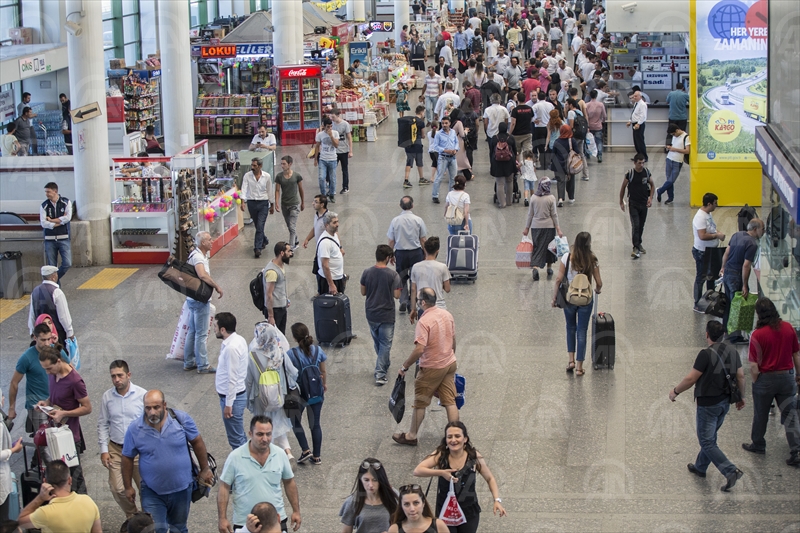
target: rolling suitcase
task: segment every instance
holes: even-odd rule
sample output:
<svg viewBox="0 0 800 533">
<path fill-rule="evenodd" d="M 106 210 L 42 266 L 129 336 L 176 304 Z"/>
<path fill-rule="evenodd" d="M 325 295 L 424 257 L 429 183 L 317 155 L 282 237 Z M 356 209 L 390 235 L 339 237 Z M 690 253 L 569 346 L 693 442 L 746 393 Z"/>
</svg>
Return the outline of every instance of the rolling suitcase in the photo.
<svg viewBox="0 0 800 533">
<path fill-rule="evenodd" d="M 597 294 L 594 295 L 595 312 L 592 318 L 592 327 L 591 352 L 593 367 L 596 371 L 601 367 L 605 367 L 610 370 L 613 370 L 615 363 L 615 327 L 613 317 L 607 313 L 603 313 L 599 311 L 599 299 Z"/>
<path fill-rule="evenodd" d="M 314 299 L 314 320 L 316 336 L 319 343 L 334 346 L 347 346 L 353 338 L 352 329 L 350 303 L 349 298 L 344 294 L 340 293 L 336 295 L 320 295 Z"/>
<path fill-rule="evenodd" d="M 14 472 L 11 472 L 11 483 L 10 492 L 7 497 L 8 507 L 8 516 L 9 520 L 17 520 L 21 510 L 20 504 L 19 483 Z"/>
<path fill-rule="evenodd" d="M 20 479 L 20 491 L 22 498 L 22 505 L 26 506 L 38 496 L 41 487 L 42 479 L 41 472 L 41 467 L 30 469 L 30 464 L 27 458 L 26 447 L 37 448 L 32 444 L 23 444 L 23 456 L 25 467 Z"/>
<path fill-rule="evenodd" d="M 470 235 L 463 231 L 456 235 L 452 235 L 448 237 L 448 246 L 447 251 L 446 264 L 451 275 L 451 280 L 456 281 L 471 281 L 474 283 L 477 278 L 478 270 L 478 252 L 479 244 L 477 235 Z"/>
</svg>

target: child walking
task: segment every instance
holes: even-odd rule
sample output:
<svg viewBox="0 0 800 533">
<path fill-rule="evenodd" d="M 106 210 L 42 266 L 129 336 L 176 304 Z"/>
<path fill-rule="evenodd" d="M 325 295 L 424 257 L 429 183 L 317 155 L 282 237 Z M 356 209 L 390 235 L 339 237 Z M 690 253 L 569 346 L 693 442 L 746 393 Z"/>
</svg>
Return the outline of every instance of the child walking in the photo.
<svg viewBox="0 0 800 533">
<path fill-rule="evenodd" d="M 524 185 L 524 205 L 529 207 L 529 200 L 530 194 L 535 193 L 537 177 L 535 172 L 534 159 L 534 155 L 531 150 L 527 150 L 522 153 L 523 158 L 523 162 L 521 171 Z"/>
<path fill-rule="evenodd" d="M 403 117 L 405 111 L 410 111 L 410 107 L 407 100 L 409 92 L 406 87 L 404 83 L 398 81 L 396 92 L 396 107 L 399 117 Z"/>
</svg>

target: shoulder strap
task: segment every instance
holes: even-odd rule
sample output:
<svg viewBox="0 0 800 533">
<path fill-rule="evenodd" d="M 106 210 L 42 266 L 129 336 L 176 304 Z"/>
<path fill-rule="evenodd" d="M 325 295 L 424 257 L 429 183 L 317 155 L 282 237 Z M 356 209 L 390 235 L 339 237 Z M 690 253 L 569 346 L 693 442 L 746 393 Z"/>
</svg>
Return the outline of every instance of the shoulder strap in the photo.
<svg viewBox="0 0 800 533">
<path fill-rule="evenodd" d="M 730 379 L 731 375 L 730 371 L 718 351 L 712 346 L 710 348 L 712 352 L 716 354 L 719 361 L 722 366 L 722 368 L 725 372 L 725 375 L 726 379 Z"/>
<path fill-rule="evenodd" d="M 318 250 L 320 245 L 323 240 L 330 240 L 334 242 L 340 248 L 341 248 L 341 244 L 340 246 L 333 238 L 327 236 L 323 236 L 317 243 L 316 252 L 318 256 Z"/>
<path fill-rule="evenodd" d="M 259 372 L 259 374 L 263 374 L 264 372 L 253 353 L 252 351 L 250 354 L 250 356 L 251 358 L 255 364 Z"/>
</svg>

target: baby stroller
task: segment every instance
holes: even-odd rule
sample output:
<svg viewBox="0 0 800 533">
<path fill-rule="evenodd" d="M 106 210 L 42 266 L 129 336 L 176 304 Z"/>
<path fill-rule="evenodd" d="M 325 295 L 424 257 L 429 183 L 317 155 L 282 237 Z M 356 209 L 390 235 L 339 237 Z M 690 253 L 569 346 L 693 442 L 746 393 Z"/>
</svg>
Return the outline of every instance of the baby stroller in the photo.
<svg viewBox="0 0 800 533">
<path fill-rule="evenodd" d="M 512 203 L 519 203 L 521 199 L 521 193 L 519 187 L 519 174 L 515 173 L 513 177 L 513 190 Z M 498 203 L 497 190 L 497 185 L 495 181 L 494 190 L 493 203 Z"/>
</svg>

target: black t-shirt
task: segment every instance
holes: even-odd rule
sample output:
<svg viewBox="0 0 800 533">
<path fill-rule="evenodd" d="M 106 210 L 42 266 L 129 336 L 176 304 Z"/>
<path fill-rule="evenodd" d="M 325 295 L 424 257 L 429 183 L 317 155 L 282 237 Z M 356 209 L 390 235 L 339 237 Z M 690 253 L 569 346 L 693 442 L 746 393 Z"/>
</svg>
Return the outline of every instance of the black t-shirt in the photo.
<svg viewBox="0 0 800 533">
<path fill-rule="evenodd" d="M 373 266 L 363 272 L 360 282 L 366 289 L 366 297 L 365 308 L 367 320 L 371 322 L 382 323 L 395 323 L 395 305 L 394 290 L 401 289 L 401 279 L 395 270 L 386 267 L 380 268 Z"/>
<path fill-rule="evenodd" d="M 642 172 L 638 172 L 634 169 L 630 169 L 626 174 L 626 178 L 628 181 L 628 192 L 630 205 L 644 206 L 646 205 L 650 195 L 650 188 L 649 184 L 650 174 L 649 170 L 645 168 Z M 631 173 L 633 174 L 633 178 L 631 180 Z"/>
<path fill-rule="evenodd" d="M 713 406 L 728 398 L 726 376 L 720 361 L 721 357 L 728 372 L 734 377 L 741 366 L 740 358 L 735 348 L 726 342 L 721 342 L 700 351 L 692 368 L 703 373 L 695 385 L 694 396 L 698 406 Z M 715 354 L 716 350 L 720 357 Z"/>
<path fill-rule="evenodd" d="M 533 111 L 531 107 L 525 104 L 520 104 L 513 109 L 510 114 L 511 118 L 516 119 L 514 130 L 512 131 L 512 135 L 525 135 L 531 133 L 531 125 L 533 118 Z"/>
<path fill-rule="evenodd" d="M 754 262 L 758 249 L 758 241 L 745 231 L 741 231 L 734 234 L 729 243 L 728 260 L 724 266 L 725 270 L 728 275 L 733 275 L 738 274 L 740 277 L 745 259 Z"/>
</svg>

